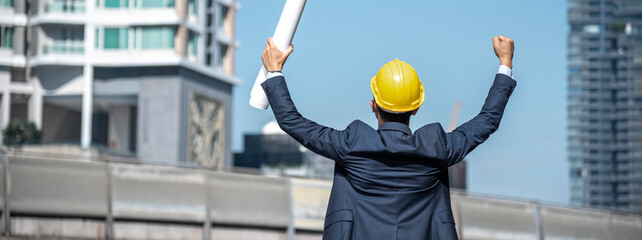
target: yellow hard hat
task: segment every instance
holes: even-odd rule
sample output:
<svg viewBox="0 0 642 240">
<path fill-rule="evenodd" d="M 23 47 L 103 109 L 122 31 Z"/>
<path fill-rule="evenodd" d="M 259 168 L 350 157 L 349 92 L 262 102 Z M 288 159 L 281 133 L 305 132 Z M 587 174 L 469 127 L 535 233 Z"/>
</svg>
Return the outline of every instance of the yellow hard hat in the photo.
<svg viewBox="0 0 642 240">
<path fill-rule="evenodd" d="M 378 106 L 387 111 L 399 113 L 412 111 L 418 108 L 423 104 L 425 97 L 424 87 L 413 67 L 406 62 L 396 59 L 385 64 L 371 80 L 371 89 L 374 96 L 374 99 Z"/>
</svg>

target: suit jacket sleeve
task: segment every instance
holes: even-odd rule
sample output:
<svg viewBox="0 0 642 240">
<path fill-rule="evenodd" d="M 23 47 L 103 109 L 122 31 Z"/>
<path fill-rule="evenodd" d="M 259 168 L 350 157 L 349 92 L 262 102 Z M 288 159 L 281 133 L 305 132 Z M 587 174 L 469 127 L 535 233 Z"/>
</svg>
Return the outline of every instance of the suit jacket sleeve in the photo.
<svg viewBox="0 0 642 240">
<path fill-rule="evenodd" d="M 299 113 L 294 104 L 289 93 L 285 80 L 283 76 L 276 76 L 265 81 L 262 85 L 276 119 L 282 130 L 304 146 L 314 152 L 323 156 L 334 160 L 343 165 L 343 158 L 349 149 L 350 126 L 345 130 L 336 130 L 316 123 L 304 117 Z"/>
<path fill-rule="evenodd" d="M 458 127 L 450 133 L 446 133 L 445 145 L 449 166 L 457 163 L 463 160 L 465 156 L 483 142 L 493 133 L 498 129 L 505 107 L 512 92 L 516 84 L 515 80 L 503 74 L 497 74 L 480 113 L 471 120 Z"/>
</svg>

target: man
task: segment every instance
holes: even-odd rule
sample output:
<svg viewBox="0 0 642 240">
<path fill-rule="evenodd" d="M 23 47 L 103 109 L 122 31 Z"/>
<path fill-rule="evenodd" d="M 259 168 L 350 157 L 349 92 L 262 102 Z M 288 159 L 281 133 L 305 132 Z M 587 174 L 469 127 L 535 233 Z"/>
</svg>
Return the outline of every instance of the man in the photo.
<svg viewBox="0 0 642 240">
<path fill-rule="evenodd" d="M 277 49 L 269 38 L 262 55 L 263 63 L 268 71 L 267 80 L 262 85 L 278 123 L 285 132 L 309 149 L 336 162 L 334 180 L 325 220 L 323 239 L 370 239 L 374 240 L 403 239 L 457 239 L 455 224 L 451 209 L 447 168 L 463 160 L 466 155 L 485 140 L 498 128 L 504 109 L 516 83 L 512 78 L 513 40 L 501 35 L 493 38 L 494 51 L 500 61 L 500 68 L 480 113 L 448 134 L 439 123 L 425 125 L 413 133 L 408 125 L 410 117 L 415 114 L 424 100 L 424 88 L 414 69 L 408 64 L 397 59 L 384 65 L 370 82 L 374 98 L 370 103 L 379 125 L 377 130 L 358 120 L 354 121 L 344 130 L 337 130 L 320 125 L 301 116 L 292 101 L 281 71 L 286 59 L 293 50 L 291 45 L 285 53 Z"/>
</svg>

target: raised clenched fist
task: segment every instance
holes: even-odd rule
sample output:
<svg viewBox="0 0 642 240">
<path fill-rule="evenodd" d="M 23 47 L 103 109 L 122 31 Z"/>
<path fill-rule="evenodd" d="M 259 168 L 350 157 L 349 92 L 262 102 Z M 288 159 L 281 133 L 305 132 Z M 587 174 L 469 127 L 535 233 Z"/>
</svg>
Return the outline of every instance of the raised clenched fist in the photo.
<svg viewBox="0 0 642 240">
<path fill-rule="evenodd" d="M 503 65 L 507 66 L 512 69 L 512 61 L 514 53 L 514 44 L 513 40 L 509 38 L 502 35 L 500 35 L 496 37 L 493 37 L 493 45 L 495 54 L 496 54 L 500 61 L 500 64 Z"/>
</svg>

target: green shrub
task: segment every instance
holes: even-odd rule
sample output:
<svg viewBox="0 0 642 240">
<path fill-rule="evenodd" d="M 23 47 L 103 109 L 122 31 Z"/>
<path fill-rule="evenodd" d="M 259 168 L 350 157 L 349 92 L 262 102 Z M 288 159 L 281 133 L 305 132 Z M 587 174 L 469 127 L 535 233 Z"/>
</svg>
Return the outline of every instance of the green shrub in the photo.
<svg viewBox="0 0 642 240">
<path fill-rule="evenodd" d="M 20 121 L 13 121 L 2 131 L 3 137 L 3 144 L 8 146 L 11 145 L 34 144 L 40 143 L 42 134 L 42 131 L 37 129 L 36 125 L 32 122 Z"/>
</svg>

